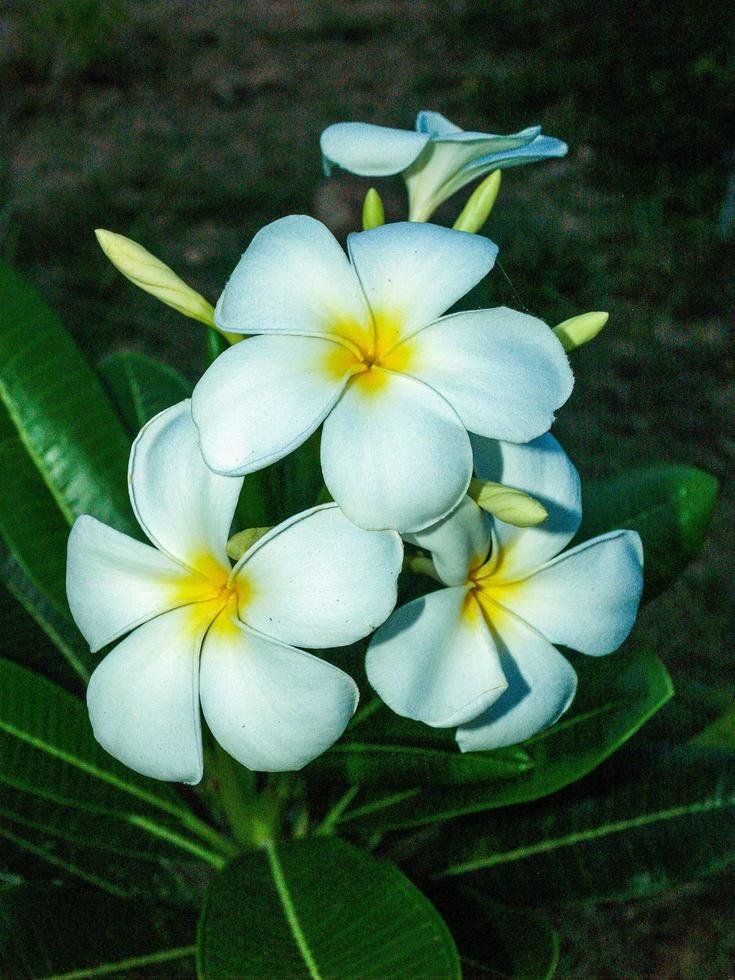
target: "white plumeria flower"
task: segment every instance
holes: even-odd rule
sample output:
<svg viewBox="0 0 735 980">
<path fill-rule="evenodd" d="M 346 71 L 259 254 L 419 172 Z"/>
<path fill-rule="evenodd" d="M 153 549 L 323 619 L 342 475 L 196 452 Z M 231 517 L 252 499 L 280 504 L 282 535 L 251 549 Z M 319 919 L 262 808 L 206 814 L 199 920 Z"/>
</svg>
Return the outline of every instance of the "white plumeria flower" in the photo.
<svg viewBox="0 0 735 980">
<path fill-rule="evenodd" d="M 351 643 L 372 631 L 392 611 L 402 556 L 401 540 L 393 532 L 367 532 L 353 526 L 335 505 L 322 506 L 293 517 L 257 540 L 232 569 L 225 546 L 243 480 L 215 475 L 203 464 L 188 400 L 159 414 L 143 428 L 132 448 L 129 476 L 131 502 L 141 527 L 154 546 L 141 543 L 85 515 L 72 528 L 68 551 L 67 592 L 73 618 L 94 651 L 128 634 L 101 662 L 90 679 L 87 701 L 95 737 L 109 753 L 134 770 L 159 779 L 197 783 L 203 772 L 200 705 L 215 740 L 242 764 L 256 771 L 298 770 L 337 740 L 355 710 L 359 692 L 349 675 L 291 644 L 321 649 Z"/>
<path fill-rule="evenodd" d="M 554 438 L 549 433 L 524 446 L 476 439 L 475 456 L 478 476 L 524 490 L 542 503 L 550 515 L 544 524 L 530 528 L 517 528 L 489 517 L 467 496 L 454 513 L 434 527 L 406 539 L 432 552 L 436 573 L 446 586 L 398 609 L 372 638 L 367 655 L 367 675 L 373 687 L 395 712 L 437 727 L 458 727 L 457 740 L 462 751 L 496 748 L 521 742 L 554 723 L 569 706 L 576 691 L 576 672 L 553 644 L 560 644 L 593 656 L 608 654 L 621 645 L 634 624 L 642 587 L 642 549 L 638 533 L 625 529 L 605 534 L 558 554 L 575 534 L 581 519 L 581 498 L 578 474 Z"/>
<path fill-rule="evenodd" d="M 415 132 L 369 124 L 352 122 L 332 124 L 322 133 L 320 141 L 327 176 L 334 165 L 362 176 L 385 176 L 402 173 L 409 194 L 409 221 L 426 221 L 441 203 L 470 182 L 495 170 L 539 161 L 547 158 L 564 156 L 569 148 L 562 141 L 541 134 L 541 127 L 535 125 L 510 136 L 464 131 L 437 112 L 421 111 L 417 116 Z"/>
<path fill-rule="evenodd" d="M 326 226 L 307 216 L 289 216 L 267 226 L 257 234 L 237 266 L 216 306 L 215 322 L 230 333 L 260 334 L 224 352 L 202 377 L 193 394 L 192 408 L 206 462 L 215 472 L 238 476 L 261 468 L 289 454 L 323 422 L 321 461 L 326 486 L 349 519 L 367 529 L 417 530 L 451 512 L 466 491 L 473 468 L 468 430 L 490 437 L 524 442 L 549 429 L 555 410 L 567 400 L 574 383 L 566 354 L 551 330 L 535 317 L 503 308 L 441 315 L 490 271 L 498 248 L 485 238 L 436 226 L 398 223 L 348 236 L 349 259 Z"/>
</svg>

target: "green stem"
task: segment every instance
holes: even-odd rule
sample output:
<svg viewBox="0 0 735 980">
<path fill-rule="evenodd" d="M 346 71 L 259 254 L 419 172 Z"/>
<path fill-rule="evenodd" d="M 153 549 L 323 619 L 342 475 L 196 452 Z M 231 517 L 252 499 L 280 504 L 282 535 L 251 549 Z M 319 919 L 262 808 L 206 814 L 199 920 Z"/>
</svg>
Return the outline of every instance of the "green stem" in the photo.
<svg viewBox="0 0 735 980">
<path fill-rule="evenodd" d="M 258 846 L 270 836 L 270 829 L 260 814 L 261 806 L 256 794 L 256 778 L 254 773 L 239 764 L 217 744 L 215 748 L 213 760 L 213 775 L 216 798 L 237 842 L 246 847 Z"/>
<path fill-rule="evenodd" d="M 334 833 L 336 824 L 338 823 L 342 815 L 358 793 L 360 788 L 358 785 L 352 785 L 327 813 L 322 822 L 314 833 L 318 836 L 326 836 Z"/>
</svg>

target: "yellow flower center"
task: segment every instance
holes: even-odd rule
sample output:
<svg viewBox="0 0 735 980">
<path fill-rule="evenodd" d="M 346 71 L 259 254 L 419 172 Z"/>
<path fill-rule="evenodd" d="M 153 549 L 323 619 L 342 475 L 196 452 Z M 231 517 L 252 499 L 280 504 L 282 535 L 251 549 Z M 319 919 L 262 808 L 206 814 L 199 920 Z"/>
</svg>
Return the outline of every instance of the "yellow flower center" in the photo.
<svg viewBox="0 0 735 980">
<path fill-rule="evenodd" d="M 229 613 L 242 615 L 253 593 L 252 584 L 242 572 L 235 578 L 231 578 L 231 569 L 223 565 L 212 555 L 205 553 L 190 561 L 191 573 L 171 581 L 172 599 L 178 605 L 202 606 L 202 613 L 206 612 L 213 617 L 225 610 Z M 220 616 L 218 622 L 229 618 Z"/>
<path fill-rule="evenodd" d="M 350 321 L 340 321 L 334 326 L 341 342 L 327 356 L 325 367 L 330 377 L 340 381 L 348 372 L 365 392 L 374 392 L 383 388 L 388 379 L 388 372 L 406 372 L 414 353 L 410 343 L 400 341 L 402 321 L 401 316 L 373 313 L 372 330 L 366 330 L 362 323 Z"/>
<path fill-rule="evenodd" d="M 508 597 L 523 587 L 523 581 L 506 581 L 499 572 L 502 561 L 494 557 L 475 570 L 471 571 L 466 584 L 470 587 L 466 597 L 463 612 L 463 617 L 470 620 L 482 615 L 488 623 L 504 614 Z"/>
</svg>

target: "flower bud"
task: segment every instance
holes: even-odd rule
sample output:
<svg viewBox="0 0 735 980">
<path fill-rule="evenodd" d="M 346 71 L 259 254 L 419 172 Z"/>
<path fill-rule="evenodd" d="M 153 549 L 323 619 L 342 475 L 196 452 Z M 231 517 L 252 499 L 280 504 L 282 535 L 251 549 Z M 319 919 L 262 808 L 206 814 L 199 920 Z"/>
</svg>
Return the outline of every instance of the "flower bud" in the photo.
<svg viewBox="0 0 735 980">
<path fill-rule="evenodd" d="M 453 226 L 455 230 L 476 233 L 483 227 L 493 207 L 499 192 L 501 181 L 501 171 L 498 169 L 489 174 L 472 193 L 465 206 Z"/>
<path fill-rule="evenodd" d="M 473 478 L 470 484 L 468 493 L 482 509 L 504 522 L 519 527 L 531 527 L 541 523 L 547 519 L 549 513 L 537 500 L 520 490 L 500 484 Z"/>
<path fill-rule="evenodd" d="M 593 339 L 602 329 L 609 319 L 609 314 L 605 312 L 589 312 L 566 320 L 556 326 L 553 330 L 567 352 L 571 351 Z"/>
<path fill-rule="evenodd" d="M 229 557 L 234 561 L 238 561 L 247 550 L 270 530 L 270 527 L 247 528 L 232 536 L 228 541 L 226 549 Z"/>
<path fill-rule="evenodd" d="M 217 329 L 214 320 L 214 309 L 206 299 L 190 287 L 166 265 L 133 240 L 104 229 L 97 229 L 95 233 L 100 246 L 114 266 L 128 279 L 143 290 L 184 315 Z M 242 339 L 240 335 L 226 334 L 228 340 L 232 343 Z"/>
<path fill-rule="evenodd" d="M 385 216 L 383 203 L 380 196 L 375 188 L 370 188 L 367 193 L 363 204 L 362 217 L 363 230 L 369 230 L 381 226 L 385 223 Z"/>
</svg>

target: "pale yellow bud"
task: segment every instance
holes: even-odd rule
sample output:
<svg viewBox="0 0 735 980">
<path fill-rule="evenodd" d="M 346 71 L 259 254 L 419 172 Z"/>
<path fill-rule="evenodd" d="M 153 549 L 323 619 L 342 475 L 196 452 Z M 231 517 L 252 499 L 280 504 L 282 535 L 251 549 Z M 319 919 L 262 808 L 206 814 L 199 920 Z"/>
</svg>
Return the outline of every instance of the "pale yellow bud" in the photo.
<svg viewBox="0 0 735 980">
<path fill-rule="evenodd" d="M 501 173 L 499 169 L 494 171 L 485 178 L 472 193 L 466 204 L 453 226 L 455 230 L 476 233 L 484 226 L 497 198 L 501 183 Z"/>
<path fill-rule="evenodd" d="M 97 229 L 95 233 L 101 248 L 112 263 L 123 275 L 140 288 L 184 315 L 216 329 L 213 307 L 206 299 L 188 285 L 169 267 L 133 240 L 104 229 Z M 242 335 L 221 332 L 231 344 L 243 339 Z"/>
<path fill-rule="evenodd" d="M 235 534 L 228 541 L 226 550 L 229 557 L 234 561 L 238 561 L 247 550 L 270 530 L 270 527 L 259 527 L 257 528 L 249 528 Z"/>
<path fill-rule="evenodd" d="M 571 351 L 592 339 L 602 330 L 609 318 L 609 312 L 589 312 L 566 320 L 556 326 L 553 330 L 567 352 Z"/>
<path fill-rule="evenodd" d="M 549 513 L 538 501 L 523 491 L 497 483 L 473 478 L 468 492 L 481 508 L 506 523 L 519 527 L 531 527 L 541 523 L 547 519 Z"/>
<path fill-rule="evenodd" d="M 370 188 L 367 193 L 363 204 L 362 217 L 363 230 L 369 230 L 381 226 L 385 223 L 385 214 L 382 199 L 375 188 Z"/>
</svg>

